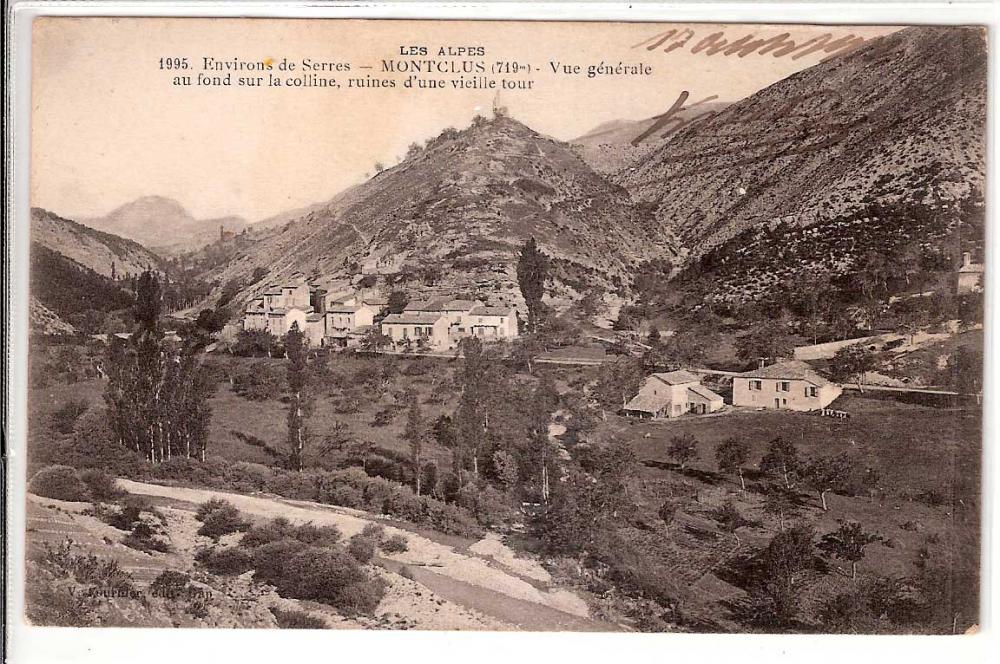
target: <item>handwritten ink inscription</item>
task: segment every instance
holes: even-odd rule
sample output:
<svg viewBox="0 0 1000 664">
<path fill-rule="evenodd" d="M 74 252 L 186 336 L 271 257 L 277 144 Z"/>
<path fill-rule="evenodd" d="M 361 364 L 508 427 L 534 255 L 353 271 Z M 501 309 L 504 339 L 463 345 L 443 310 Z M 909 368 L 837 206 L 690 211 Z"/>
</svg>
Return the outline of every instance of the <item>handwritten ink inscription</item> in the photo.
<svg viewBox="0 0 1000 664">
<path fill-rule="evenodd" d="M 835 39 L 829 32 L 800 42 L 792 39 L 791 34 L 786 32 L 767 38 L 758 38 L 755 33 L 750 33 L 731 41 L 725 37 L 724 31 L 716 31 L 691 44 L 690 53 L 697 54 L 704 52 L 708 57 L 721 53 L 725 56 L 736 55 L 741 58 L 755 53 L 759 55 L 771 54 L 776 58 L 789 56 L 794 60 L 819 52 L 827 54 L 824 61 L 835 55 L 841 55 L 859 47 L 866 42 L 863 38 L 850 34 Z M 632 50 L 644 46 L 648 52 L 662 48 L 664 53 L 687 47 L 698 35 L 690 28 L 675 29 L 658 33 L 632 46 Z"/>
</svg>

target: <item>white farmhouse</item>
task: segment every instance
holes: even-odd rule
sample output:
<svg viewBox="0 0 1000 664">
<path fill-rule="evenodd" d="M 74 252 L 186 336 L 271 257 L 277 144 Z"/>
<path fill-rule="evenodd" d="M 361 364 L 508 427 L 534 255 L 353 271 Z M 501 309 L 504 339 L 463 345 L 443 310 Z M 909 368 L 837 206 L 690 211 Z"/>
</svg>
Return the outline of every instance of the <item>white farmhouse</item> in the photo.
<svg viewBox="0 0 1000 664">
<path fill-rule="evenodd" d="M 733 404 L 737 406 L 798 411 L 809 411 L 825 408 L 843 392 L 841 386 L 828 380 L 819 374 L 807 363 L 795 360 L 779 362 L 759 369 L 743 373 L 733 378 Z"/>
<path fill-rule="evenodd" d="M 648 377 L 637 395 L 626 404 L 623 409 L 627 415 L 638 417 L 655 419 L 680 417 L 685 414 L 703 415 L 721 410 L 725 404 L 723 398 L 702 385 L 698 376 L 683 370 L 661 373 L 654 373 Z"/>
</svg>

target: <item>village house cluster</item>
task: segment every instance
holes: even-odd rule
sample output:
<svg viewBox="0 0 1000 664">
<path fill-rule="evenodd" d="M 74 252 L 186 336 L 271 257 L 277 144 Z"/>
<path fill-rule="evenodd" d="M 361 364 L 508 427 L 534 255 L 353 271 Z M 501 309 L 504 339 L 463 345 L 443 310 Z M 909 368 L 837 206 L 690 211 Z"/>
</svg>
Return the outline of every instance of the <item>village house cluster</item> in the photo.
<svg viewBox="0 0 1000 664">
<path fill-rule="evenodd" d="M 750 371 L 732 375 L 732 406 L 764 410 L 816 411 L 826 409 L 842 392 L 842 387 L 817 373 L 807 363 L 797 360 L 783 360 L 774 364 Z M 653 419 L 673 418 L 688 414 L 705 415 L 721 411 L 725 405 L 723 397 L 702 384 L 700 376 L 685 369 L 663 373 L 655 373 L 646 378 L 638 393 L 623 408 L 624 414 L 635 417 Z"/>
<path fill-rule="evenodd" d="M 270 285 L 262 295 L 251 300 L 244 311 L 243 330 L 264 330 L 281 337 L 296 323 L 313 347 L 355 347 L 376 328 L 394 347 L 442 351 L 455 348 L 463 337 L 476 337 L 486 341 L 510 340 L 518 336 L 518 313 L 513 306 L 490 306 L 478 300 L 453 299 L 415 300 L 406 305 L 401 313 L 386 313 L 387 301 L 380 296 L 361 293 L 332 293 L 302 278 L 296 278 L 281 284 Z"/>
</svg>

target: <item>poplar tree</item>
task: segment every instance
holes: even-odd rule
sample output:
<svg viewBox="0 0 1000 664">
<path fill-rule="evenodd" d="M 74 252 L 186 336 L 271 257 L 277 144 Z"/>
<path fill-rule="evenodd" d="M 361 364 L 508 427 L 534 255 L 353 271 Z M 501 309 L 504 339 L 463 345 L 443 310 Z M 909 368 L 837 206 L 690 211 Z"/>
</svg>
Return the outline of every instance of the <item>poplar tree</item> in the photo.
<svg viewBox="0 0 1000 664">
<path fill-rule="evenodd" d="M 134 451 L 154 463 L 165 461 L 175 456 L 204 459 L 211 411 L 208 400 L 214 389 L 214 382 L 192 354 L 169 348 L 164 342 L 159 320 L 162 312 L 162 292 L 157 274 L 146 270 L 136 281 L 136 300 L 133 308 L 137 325 L 131 338 L 125 343 L 111 335 L 105 363 L 108 382 L 104 397 L 108 410 L 109 423 L 116 442 Z"/>
<path fill-rule="evenodd" d="M 404 439 L 409 443 L 410 455 L 415 480 L 415 491 L 418 497 L 421 493 L 421 457 L 423 442 L 426 435 L 426 426 L 420 411 L 419 403 L 416 396 L 411 396 L 404 435 Z"/>
<path fill-rule="evenodd" d="M 307 392 L 308 382 L 307 342 L 295 321 L 283 339 L 288 362 L 287 373 L 287 381 L 290 393 L 290 399 L 287 419 L 289 454 L 289 467 L 300 472 L 303 468 L 303 459 L 306 436 L 305 420 L 308 408 L 308 396 Z"/>
<path fill-rule="evenodd" d="M 456 456 L 456 474 L 464 466 L 467 459 L 471 458 L 474 475 L 479 476 L 479 452 L 485 437 L 488 421 L 485 405 L 485 393 L 484 386 L 486 378 L 487 361 L 484 355 L 481 341 L 473 336 L 460 341 L 460 348 L 463 358 L 461 374 L 462 391 L 455 417 L 459 452 Z"/>
<path fill-rule="evenodd" d="M 520 289 L 528 311 L 528 331 L 532 333 L 536 331 L 540 315 L 542 311 L 542 301 L 549 269 L 549 258 L 538 249 L 535 239 L 531 237 L 523 246 L 517 265 L 517 277 Z"/>
</svg>

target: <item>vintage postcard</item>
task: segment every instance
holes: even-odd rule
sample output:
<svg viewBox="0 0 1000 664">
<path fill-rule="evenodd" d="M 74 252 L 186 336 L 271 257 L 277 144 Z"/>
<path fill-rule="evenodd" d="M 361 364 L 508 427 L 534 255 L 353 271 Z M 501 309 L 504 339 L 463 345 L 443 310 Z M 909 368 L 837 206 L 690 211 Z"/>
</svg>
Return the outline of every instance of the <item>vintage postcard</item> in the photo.
<svg viewBox="0 0 1000 664">
<path fill-rule="evenodd" d="M 967 634 L 980 628 L 987 81 L 987 31 L 978 26 L 802 25 L 631 22 L 45 17 L 30 26 L 30 242 L 24 622 L 34 626 L 740 633 Z"/>
</svg>

